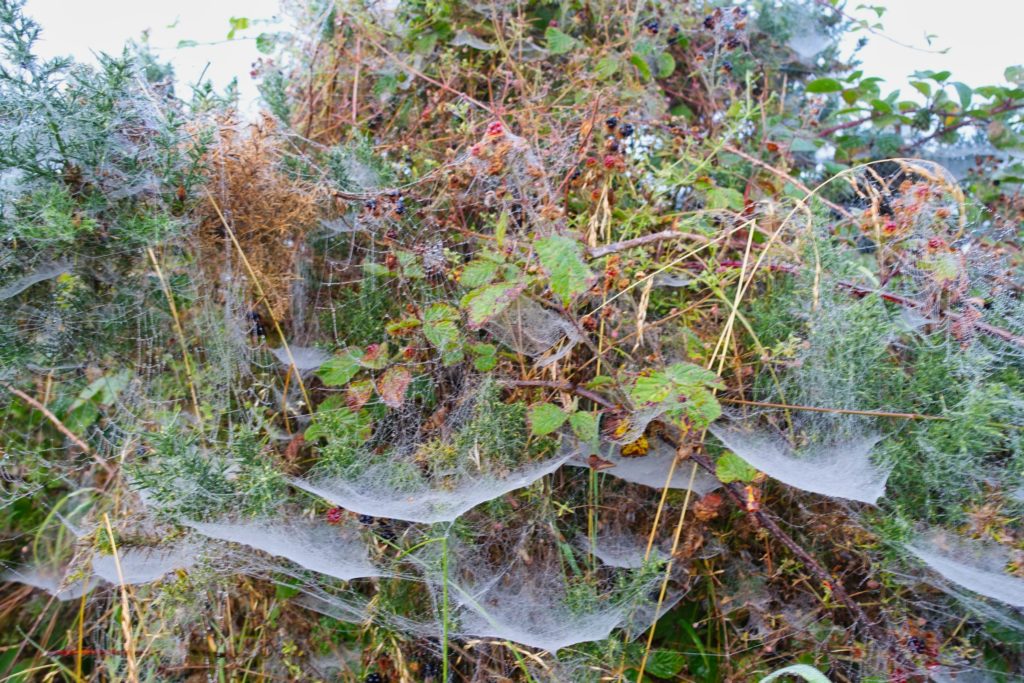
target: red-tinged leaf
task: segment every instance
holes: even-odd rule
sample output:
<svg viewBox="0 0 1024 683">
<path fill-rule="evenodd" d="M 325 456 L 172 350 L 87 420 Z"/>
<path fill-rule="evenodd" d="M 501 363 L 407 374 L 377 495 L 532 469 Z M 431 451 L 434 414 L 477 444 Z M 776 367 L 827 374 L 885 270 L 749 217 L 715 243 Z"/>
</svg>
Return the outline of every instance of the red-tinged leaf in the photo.
<svg viewBox="0 0 1024 683">
<path fill-rule="evenodd" d="M 403 404 L 408 387 L 412 380 L 412 375 L 406 368 L 399 366 L 391 366 L 379 379 L 377 385 L 377 391 L 386 405 L 392 408 L 400 408 Z"/>
<path fill-rule="evenodd" d="M 346 403 L 350 410 L 357 411 L 363 407 L 368 402 L 372 396 L 374 391 L 374 386 L 371 380 L 364 380 L 351 383 L 347 388 L 345 399 Z"/>
</svg>

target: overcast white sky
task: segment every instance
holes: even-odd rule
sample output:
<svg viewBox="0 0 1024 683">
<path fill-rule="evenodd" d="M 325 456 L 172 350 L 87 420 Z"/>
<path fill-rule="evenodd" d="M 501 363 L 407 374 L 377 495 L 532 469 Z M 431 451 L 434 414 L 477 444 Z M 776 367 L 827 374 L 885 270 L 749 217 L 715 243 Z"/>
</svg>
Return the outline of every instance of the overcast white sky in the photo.
<svg viewBox="0 0 1024 683">
<path fill-rule="evenodd" d="M 192 83 L 204 73 L 220 89 L 234 76 L 238 77 L 244 101 L 255 99 L 255 87 L 249 76 L 250 64 L 259 57 L 252 39 L 261 29 L 247 31 L 251 39 L 182 49 L 175 49 L 180 40 L 194 40 L 202 43 L 225 40 L 230 17 L 271 18 L 278 8 L 278 0 L 177 0 L 168 3 L 149 0 L 28 0 L 27 11 L 45 27 L 41 49 L 45 55 L 70 54 L 81 60 L 89 60 L 91 51 L 117 52 L 128 38 L 137 38 L 145 28 L 150 30 L 150 42 L 164 59 L 171 60 L 182 83 Z M 885 77 L 889 89 L 900 88 L 909 96 L 906 78 L 914 69 L 952 70 L 952 78 L 974 86 L 1003 82 L 1003 70 L 1007 65 L 1024 63 L 1024 0 L 873 0 L 889 8 L 883 19 L 887 35 L 899 42 L 917 46 L 920 50 L 902 47 L 880 36 L 870 36 L 869 44 L 860 54 L 866 74 Z M 937 34 L 929 49 L 925 35 Z M 923 51 L 950 48 L 946 54 Z M 850 0 L 850 8 L 860 3 Z"/>
</svg>

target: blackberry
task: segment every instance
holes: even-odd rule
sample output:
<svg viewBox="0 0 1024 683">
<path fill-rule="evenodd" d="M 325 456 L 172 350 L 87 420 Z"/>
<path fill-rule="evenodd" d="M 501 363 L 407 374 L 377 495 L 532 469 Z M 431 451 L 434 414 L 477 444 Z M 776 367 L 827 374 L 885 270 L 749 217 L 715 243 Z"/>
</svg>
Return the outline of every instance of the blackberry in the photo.
<svg viewBox="0 0 1024 683">
<path fill-rule="evenodd" d="M 422 672 L 425 679 L 438 678 L 442 673 L 442 668 L 439 662 L 433 661 L 423 663 Z"/>
<path fill-rule="evenodd" d="M 634 131 L 634 127 L 630 124 L 626 123 L 620 127 L 619 132 L 622 137 L 626 138 L 632 135 Z"/>
<path fill-rule="evenodd" d="M 364 514 L 358 516 L 358 521 L 362 524 L 366 525 L 370 525 L 374 523 L 374 517 Z"/>
<path fill-rule="evenodd" d="M 618 124 L 618 119 L 615 115 L 610 117 L 605 120 L 605 126 L 610 130 L 614 130 Z"/>
<path fill-rule="evenodd" d="M 371 673 L 366 676 L 363 683 L 384 683 L 384 679 L 382 675 L 378 673 Z"/>
<path fill-rule="evenodd" d="M 658 19 L 651 19 L 644 24 L 645 29 L 654 35 L 658 34 L 660 27 L 660 23 Z"/>
</svg>

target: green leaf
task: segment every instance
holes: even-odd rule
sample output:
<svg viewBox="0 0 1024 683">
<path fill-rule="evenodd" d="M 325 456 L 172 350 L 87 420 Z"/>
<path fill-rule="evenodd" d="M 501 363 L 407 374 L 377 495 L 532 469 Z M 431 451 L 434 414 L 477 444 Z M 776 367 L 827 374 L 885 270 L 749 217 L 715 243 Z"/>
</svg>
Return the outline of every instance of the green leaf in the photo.
<svg viewBox="0 0 1024 683">
<path fill-rule="evenodd" d="M 718 377 L 713 371 L 691 363 L 675 363 L 665 368 L 663 372 L 670 379 L 677 384 L 680 389 L 684 391 L 691 388 L 701 388 L 708 386 L 722 388 L 722 384 Z"/>
<path fill-rule="evenodd" d="M 499 249 L 503 248 L 509 220 L 509 212 L 505 209 L 498 219 L 495 228 L 495 240 L 496 244 Z"/>
<path fill-rule="evenodd" d="M 922 81 L 911 81 L 910 83 L 912 87 L 913 87 L 926 97 L 930 97 L 932 92 L 931 86 L 929 83 Z"/>
<path fill-rule="evenodd" d="M 92 382 L 82 390 L 68 408 L 66 412 L 71 413 L 88 403 L 103 405 L 111 405 L 120 393 L 130 382 L 131 374 L 129 370 L 123 370 L 117 373 L 100 377 Z"/>
<path fill-rule="evenodd" d="M 532 434 L 536 436 L 544 436 L 550 434 L 560 428 L 568 418 L 568 414 L 559 407 L 550 403 L 542 403 L 531 407 L 529 413 L 528 418 Z"/>
<path fill-rule="evenodd" d="M 395 274 L 383 264 L 367 261 L 361 264 L 361 267 L 365 274 L 371 276 L 390 276 Z"/>
<path fill-rule="evenodd" d="M 600 80 L 606 80 L 614 76 L 618 71 L 620 67 L 620 61 L 618 55 L 610 55 L 604 57 L 598 61 L 594 68 L 594 76 Z"/>
<path fill-rule="evenodd" d="M 676 62 L 673 56 L 667 52 L 662 52 L 657 56 L 658 76 L 660 78 L 666 78 L 670 76 L 674 73 L 676 66 Z"/>
<path fill-rule="evenodd" d="M 953 82 L 952 85 L 957 91 L 961 106 L 964 109 L 968 109 L 971 103 L 973 91 L 969 86 L 961 82 Z"/>
<path fill-rule="evenodd" d="M 231 17 L 229 21 L 231 28 L 227 36 L 227 40 L 232 40 L 238 31 L 242 31 L 249 28 L 250 22 L 248 18 L 244 17 Z"/>
<path fill-rule="evenodd" d="M 1006 80 L 1015 85 L 1024 85 L 1024 65 L 1015 65 L 1007 67 L 1004 71 L 1004 76 Z"/>
<path fill-rule="evenodd" d="M 593 413 L 582 411 L 578 411 L 569 416 L 569 422 L 575 436 L 582 442 L 593 445 L 597 445 L 599 436 L 598 425 L 598 419 Z"/>
<path fill-rule="evenodd" d="M 809 683 L 831 683 L 827 677 L 815 668 L 804 664 L 795 664 L 778 670 L 765 677 L 760 679 L 759 683 L 768 683 L 784 676 L 799 676 Z"/>
<path fill-rule="evenodd" d="M 547 49 L 553 54 L 559 55 L 567 53 L 575 47 L 578 41 L 574 38 L 555 27 L 548 27 L 545 32 L 545 39 L 547 43 Z"/>
<path fill-rule="evenodd" d="M 431 344 L 442 353 L 442 364 L 446 367 L 453 365 L 461 361 L 463 357 L 462 346 L 462 339 L 459 327 L 461 316 L 458 310 L 452 306 L 444 303 L 437 303 L 429 307 L 426 311 L 423 318 L 423 334 Z"/>
<path fill-rule="evenodd" d="M 186 40 L 179 40 L 176 47 L 179 49 L 195 47 L 199 45 L 198 41 L 185 39 Z"/>
<path fill-rule="evenodd" d="M 487 284 L 492 280 L 498 271 L 499 265 L 491 260 L 481 259 L 476 259 L 466 264 L 459 278 L 459 282 L 464 286 L 471 289 Z"/>
<path fill-rule="evenodd" d="M 745 202 L 743 194 L 736 190 L 731 188 L 721 187 L 714 187 L 707 192 L 707 208 L 712 209 L 730 209 L 738 212 L 744 208 Z"/>
<path fill-rule="evenodd" d="M 758 471 L 744 460 L 734 453 L 730 451 L 726 451 L 718 460 L 716 464 L 716 475 L 721 482 L 726 483 L 730 483 L 736 481 L 747 483 L 751 482 L 757 476 Z"/>
<path fill-rule="evenodd" d="M 669 650 L 659 649 L 655 649 L 650 652 L 647 662 L 646 671 L 655 677 L 668 679 L 676 676 L 682 670 L 686 663 L 686 656 L 681 653 Z"/>
<path fill-rule="evenodd" d="M 256 47 L 259 52 L 263 54 L 271 54 L 276 46 L 277 35 L 273 33 L 267 33 L 266 32 L 259 34 L 256 38 Z"/>
<path fill-rule="evenodd" d="M 831 78 L 821 78 L 812 81 L 807 84 L 806 89 L 807 93 L 829 93 L 842 91 L 843 87 L 838 80 Z"/>
<path fill-rule="evenodd" d="M 676 387 L 673 381 L 662 372 L 655 372 L 648 375 L 642 375 L 636 378 L 630 393 L 631 400 L 637 405 L 654 404 L 662 403 L 670 397 Z"/>
<path fill-rule="evenodd" d="M 63 423 L 71 432 L 81 434 L 100 417 L 100 410 L 98 406 L 95 402 L 87 402 L 68 412 L 62 419 Z"/>
<path fill-rule="evenodd" d="M 879 99 L 872 99 L 870 103 L 875 112 L 883 114 L 891 114 L 893 110 L 892 106 L 886 101 Z"/>
<path fill-rule="evenodd" d="M 327 361 L 316 371 L 316 375 L 328 386 L 342 386 L 349 382 L 361 368 L 360 362 L 364 354 L 361 349 L 353 347 L 344 350 L 338 355 Z"/>
<path fill-rule="evenodd" d="M 647 81 L 651 80 L 652 76 L 650 68 L 645 58 L 638 54 L 633 54 L 630 58 L 630 62 L 635 66 L 642 78 Z"/>
<path fill-rule="evenodd" d="M 699 428 L 705 427 L 719 418 L 722 412 L 720 403 L 711 392 L 702 388 L 684 392 L 687 399 L 683 404 L 684 410 L 690 420 Z"/>
<path fill-rule="evenodd" d="M 497 364 L 497 350 L 494 345 L 485 343 L 478 343 L 469 345 L 469 348 L 474 357 L 474 368 L 478 371 L 483 372 L 487 372 L 493 369 Z"/>
<path fill-rule="evenodd" d="M 478 329 L 505 310 L 525 288 L 525 282 L 515 282 L 511 283 L 500 283 L 479 287 L 466 294 L 461 301 L 461 305 L 467 312 L 469 329 Z"/>
<path fill-rule="evenodd" d="M 588 289 L 594 276 L 583 260 L 582 251 L 578 242 L 566 236 L 555 235 L 538 240 L 535 245 L 541 264 L 550 277 L 550 285 L 553 292 L 561 298 L 564 305 L 568 306 L 571 300 Z"/>
</svg>

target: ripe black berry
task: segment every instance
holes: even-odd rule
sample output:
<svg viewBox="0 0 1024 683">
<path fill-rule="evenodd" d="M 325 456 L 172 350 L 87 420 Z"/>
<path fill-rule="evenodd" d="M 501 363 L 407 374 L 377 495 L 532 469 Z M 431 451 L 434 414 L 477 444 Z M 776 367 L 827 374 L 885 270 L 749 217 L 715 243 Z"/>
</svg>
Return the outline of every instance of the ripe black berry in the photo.
<svg viewBox="0 0 1024 683">
<path fill-rule="evenodd" d="M 651 19 L 644 24 L 644 27 L 652 34 L 658 34 L 660 27 L 660 23 L 658 19 Z"/>
<path fill-rule="evenodd" d="M 366 676 L 363 683 L 384 683 L 384 678 L 378 673 L 371 673 Z"/>
<path fill-rule="evenodd" d="M 612 116 L 607 118 L 605 122 L 606 127 L 610 130 L 613 130 L 618 124 L 618 120 L 616 116 Z"/>
<path fill-rule="evenodd" d="M 358 521 L 362 524 L 369 525 L 374 523 L 374 517 L 364 514 L 358 516 Z"/>
<path fill-rule="evenodd" d="M 704 19 L 703 24 L 704 28 L 708 30 L 712 30 L 715 28 L 716 22 L 714 15 L 709 15 Z"/>
<path fill-rule="evenodd" d="M 624 138 L 631 136 L 635 130 L 631 124 L 626 123 L 621 126 L 619 130 L 620 135 Z"/>
<path fill-rule="evenodd" d="M 722 69 L 728 73 L 731 73 L 733 70 L 733 66 L 730 61 L 726 60 L 721 64 Z"/>
</svg>

